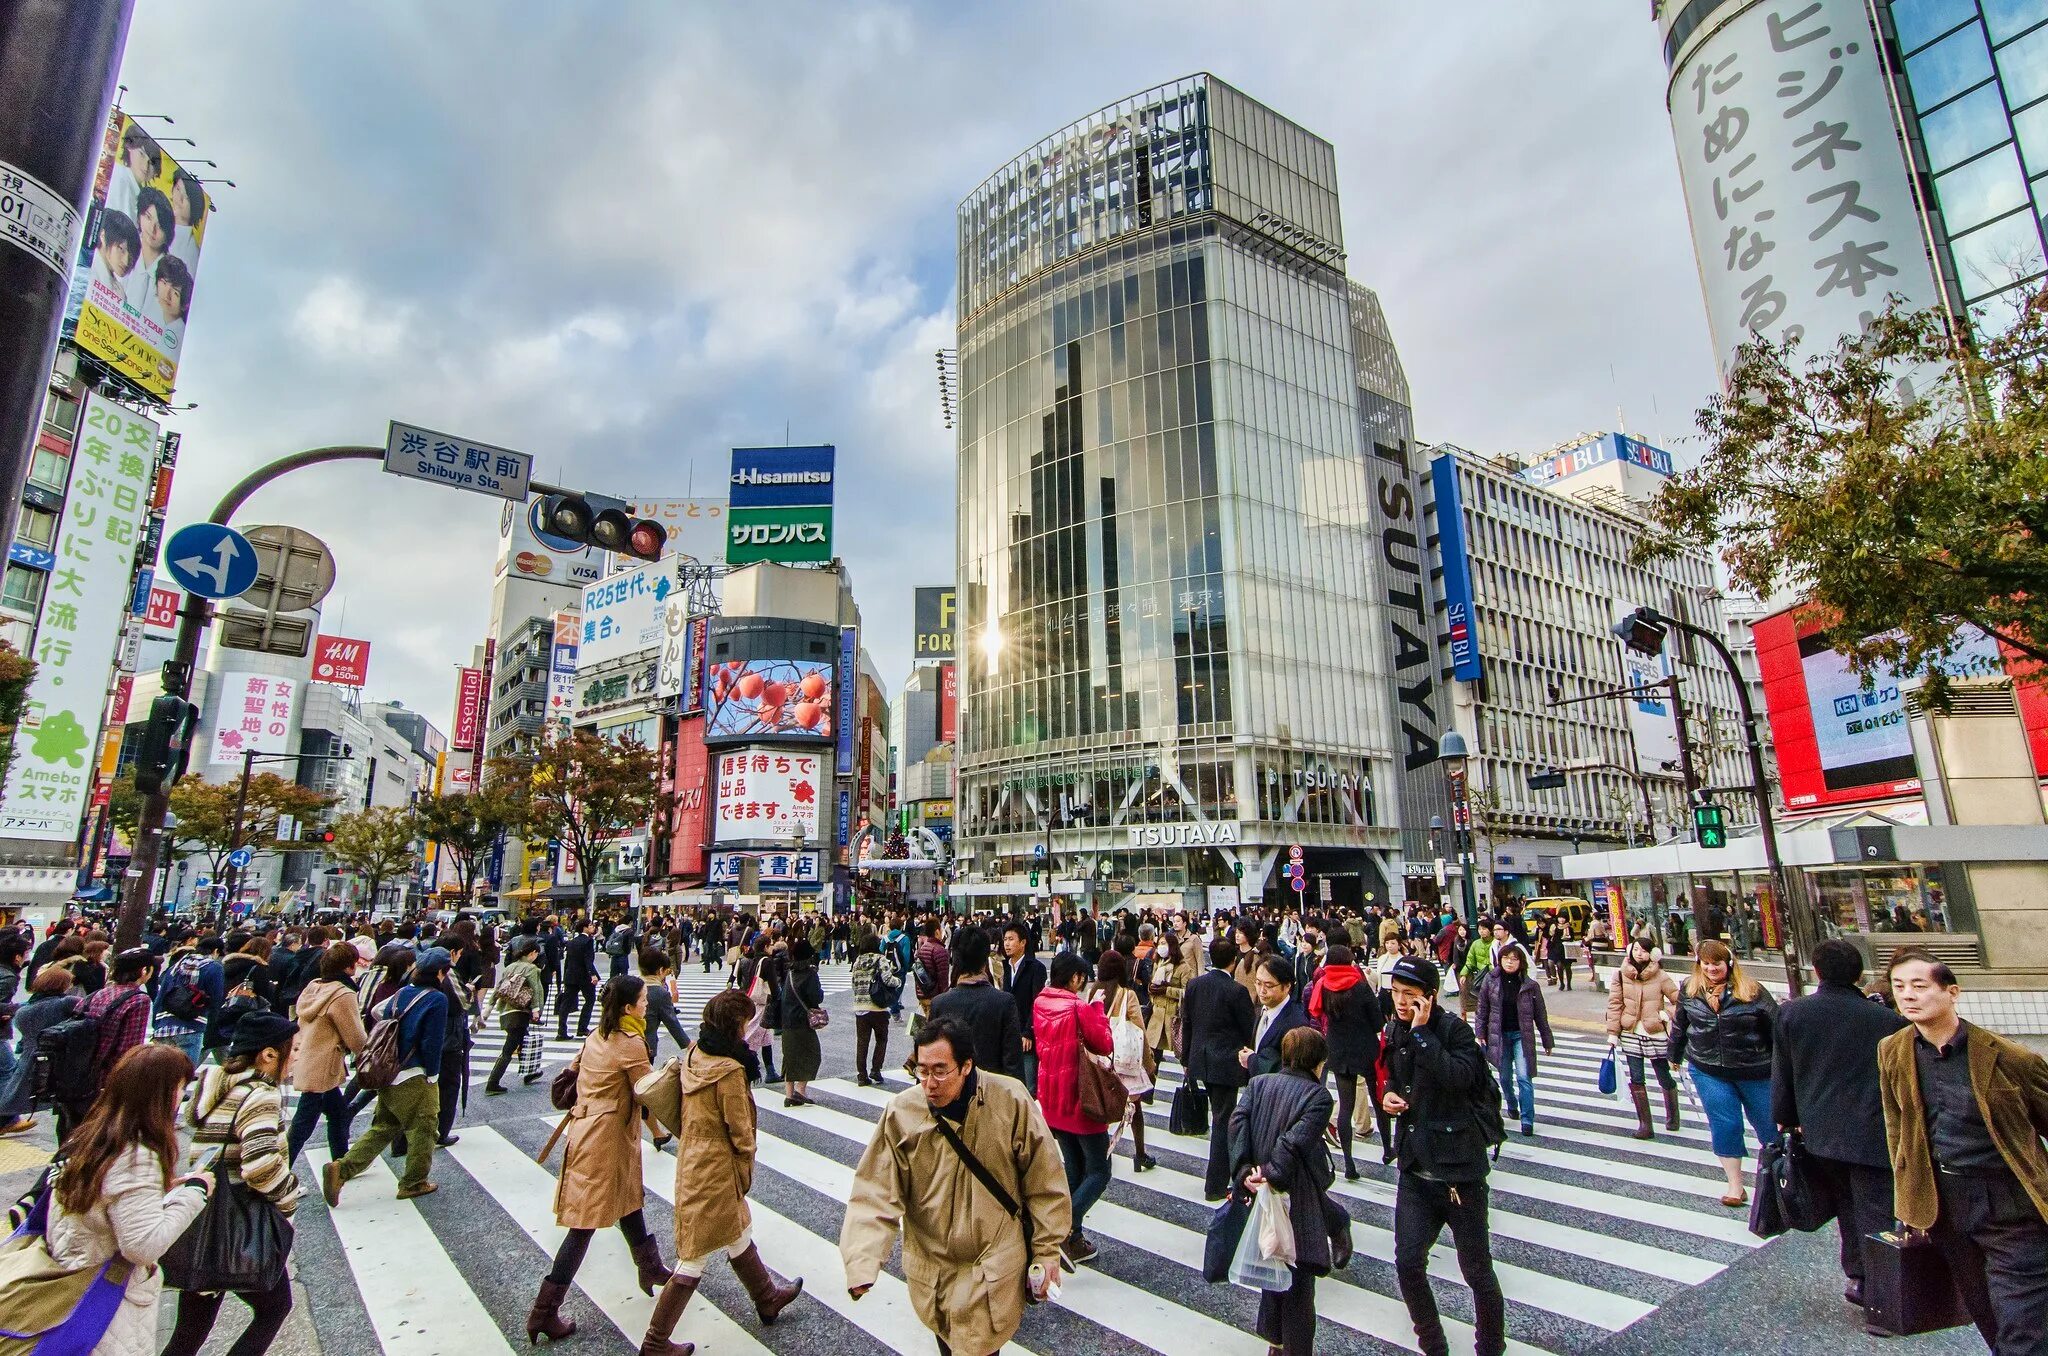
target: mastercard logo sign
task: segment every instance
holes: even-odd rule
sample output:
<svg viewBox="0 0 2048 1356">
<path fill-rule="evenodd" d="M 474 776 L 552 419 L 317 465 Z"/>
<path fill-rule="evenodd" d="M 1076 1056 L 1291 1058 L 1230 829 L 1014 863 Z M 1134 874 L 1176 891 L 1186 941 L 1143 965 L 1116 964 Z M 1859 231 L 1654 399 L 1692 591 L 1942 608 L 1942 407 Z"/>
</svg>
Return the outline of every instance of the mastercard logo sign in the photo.
<svg viewBox="0 0 2048 1356">
<path fill-rule="evenodd" d="M 514 560 L 515 568 L 519 574 L 545 578 L 551 575 L 553 568 L 553 559 L 545 554 L 531 551 L 522 551 L 517 553 Z"/>
</svg>

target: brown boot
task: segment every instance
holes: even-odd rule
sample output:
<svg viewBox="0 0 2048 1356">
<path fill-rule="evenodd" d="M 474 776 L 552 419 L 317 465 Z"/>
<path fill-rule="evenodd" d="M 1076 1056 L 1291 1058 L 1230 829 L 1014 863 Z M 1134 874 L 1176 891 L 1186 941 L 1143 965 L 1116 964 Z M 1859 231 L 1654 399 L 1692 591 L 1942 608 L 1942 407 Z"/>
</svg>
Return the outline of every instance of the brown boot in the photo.
<svg viewBox="0 0 2048 1356">
<path fill-rule="evenodd" d="M 653 1296 L 671 1281 L 673 1274 L 663 1263 L 657 1241 L 650 1235 L 629 1247 L 637 1269 L 639 1284 L 645 1295 Z"/>
<path fill-rule="evenodd" d="M 529 1311 L 526 1322 L 526 1331 L 531 1344 L 544 1335 L 552 1342 L 561 1340 L 574 1334 L 577 1329 L 573 1321 L 560 1318 L 559 1309 L 569 1292 L 569 1286 L 543 1279 L 538 1296 Z"/>
<path fill-rule="evenodd" d="M 760 1257 L 756 1246 L 750 1244 L 745 1253 L 731 1259 L 732 1269 L 744 1285 L 755 1305 L 758 1318 L 765 1325 L 773 1322 L 777 1315 L 800 1295 L 803 1285 L 801 1277 L 789 1285 L 779 1285 Z"/>
<path fill-rule="evenodd" d="M 1647 1088 L 1640 1084 L 1630 1084 L 1630 1090 L 1637 1120 L 1637 1126 L 1631 1137 L 1638 1140 L 1648 1140 L 1654 1137 L 1652 1117 Z"/>
<path fill-rule="evenodd" d="M 1665 1085 L 1662 1089 L 1665 1114 L 1665 1130 L 1673 1132 L 1680 1130 L 1680 1115 L 1678 1093 L 1676 1086 Z"/>
<path fill-rule="evenodd" d="M 640 1356 L 694 1356 L 694 1344 L 688 1342 L 676 1343 L 670 1339 L 689 1300 L 696 1290 L 699 1278 L 674 1274 L 663 1287 L 654 1307 L 648 1328 L 639 1349 Z"/>
</svg>

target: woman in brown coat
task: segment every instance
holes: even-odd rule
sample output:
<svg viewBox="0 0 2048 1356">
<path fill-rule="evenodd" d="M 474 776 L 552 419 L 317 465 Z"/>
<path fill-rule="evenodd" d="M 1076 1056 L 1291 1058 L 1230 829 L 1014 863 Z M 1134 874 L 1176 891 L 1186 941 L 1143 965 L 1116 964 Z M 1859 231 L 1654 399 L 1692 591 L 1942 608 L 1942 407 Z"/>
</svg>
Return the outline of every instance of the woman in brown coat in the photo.
<svg viewBox="0 0 2048 1356">
<path fill-rule="evenodd" d="M 697 1041 L 683 1055 L 674 1206 L 677 1266 L 658 1299 L 640 1350 L 642 1356 L 692 1356 L 694 1345 L 669 1340 L 711 1259 L 722 1250 L 745 1286 L 763 1324 L 771 1323 L 801 1292 L 802 1280 L 782 1286 L 767 1268 L 751 1238 L 751 1215 L 745 1198 L 754 1176 L 756 1116 L 745 1065 L 745 1030 L 754 1013 L 753 1004 L 741 990 L 728 989 L 713 997 L 704 1010 Z"/>
<path fill-rule="evenodd" d="M 322 1116 L 326 1118 L 330 1157 L 339 1161 L 349 1149 L 349 1100 L 341 1089 L 347 1078 L 347 1057 L 360 1054 L 368 1041 L 351 978 L 362 962 L 354 946 L 336 941 L 321 952 L 315 980 L 304 987 L 298 1001 L 300 1037 L 291 1077 L 298 1099 L 288 1137 L 287 1163 L 294 1162 Z"/>
<path fill-rule="evenodd" d="M 644 982 L 635 975 L 612 977 L 603 990 L 598 1028 L 587 1037 L 572 1065 L 577 1071 L 577 1101 L 568 1114 L 563 1167 L 558 1180 L 554 1208 L 557 1224 L 568 1231 L 527 1319 L 528 1337 L 559 1340 L 575 1333 L 575 1324 L 558 1313 L 596 1231 L 616 1224 L 629 1243 L 642 1290 L 651 1296 L 672 1277 L 644 1220 L 639 1138 L 643 1119 L 632 1088 L 651 1071 L 644 1036 L 647 1000 Z"/>
<path fill-rule="evenodd" d="M 1666 1050 L 1668 1018 L 1680 995 L 1676 978 L 1664 972 L 1656 956 L 1639 937 L 1631 940 L 1609 991 L 1605 1022 L 1611 1048 L 1626 1060 L 1627 1078 L 1638 1124 L 1632 1138 L 1648 1140 L 1655 1136 L 1645 1077 L 1645 1060 L 1649 1060 L 1662 1089 L 1667 1131 L 1681 1128 L 1677 1083 L 1672 1073 Z"/>
</svg>

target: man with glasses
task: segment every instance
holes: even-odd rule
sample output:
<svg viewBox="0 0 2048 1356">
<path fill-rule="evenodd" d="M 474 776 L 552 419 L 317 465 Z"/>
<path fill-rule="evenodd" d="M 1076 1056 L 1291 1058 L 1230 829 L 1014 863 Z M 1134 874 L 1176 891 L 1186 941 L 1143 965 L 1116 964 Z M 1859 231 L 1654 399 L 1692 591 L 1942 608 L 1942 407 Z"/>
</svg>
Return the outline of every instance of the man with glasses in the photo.
<svg viewBox="0 0 2048 1356">
<path fill-rule="evenodd" d="M 915 1084 L 896 1095 L 886 1107 L 857 1169 L 839 1240 L 850 1296 L 857 1301 L 871 1289 L 901 1234 L 904 1273 L 921 1280 L 909 1290 L 920 1320 L 936 1335 L 941 1356 L 993 1356 L 1015 1335 L 1026 1303 L 1043 1299 L 1060 1278 L 1059 1248 L 1070 1232 L 1071 1210 L 1061 1153 L 1038 1107 L 1018 1080 L 975 1068 L 973 1034 L 957 1019 L 940 1015 L 924 1022 L 913 1036 Z"/>
</svg>

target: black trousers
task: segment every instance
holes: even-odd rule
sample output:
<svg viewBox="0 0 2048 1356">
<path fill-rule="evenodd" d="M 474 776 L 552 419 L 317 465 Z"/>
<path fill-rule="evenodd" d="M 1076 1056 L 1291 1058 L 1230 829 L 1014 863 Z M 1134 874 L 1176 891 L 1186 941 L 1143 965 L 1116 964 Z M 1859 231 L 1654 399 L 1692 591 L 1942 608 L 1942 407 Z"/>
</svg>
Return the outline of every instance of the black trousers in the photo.
<svg viewBox="0 0 2048 1356">
<path fill-rule="evenodd" d="M 868 1012 L 860 1011 L 854 1013 L 856 1053 L 856 1073 L 879 1083 L 882 1077 L 881 1071 L 886 1055 L 889 1032 L 889 1014 L 885 1011 Z M 868 1053 L 872 1044 L 873 1053 L 871 1061 Z"/>
<path fill-rule="evenodd" d="M 1229 1123 L 1241 1090 L 1237 1087 L 1204 1083 L 1204 1089 L 1208 1098 L 1210 1117 L 1210 1150 L 1205 1172 L 1205 1195 L 1218 1198 L 1230 1188 Z"/>
<path fill-rule="evenodd" d="M 236 1293 L 252 1312 L 249 1325 L 227 1349 L 225 1356 L 260 1356 L 268 1350 L 283 1325 L 294 1303 L 288 1275 L 269 1291 Z M 179 1291 L 175 1327 L 160 1356 L 197 1356 L 216 1323 L 225 1294 Z"/>
<path fill-rule="evenodd" d="M 2009 1172 L 1988 1176 L 1934 1174 L 1940 1203 L 1933 1236 L 1949 1265 L 1964 1304 L 1994 1356 L 2048 1356 L 2048 1228 L 2018 1179 Z"/>
<path fill-rule="evenodd" d="M 1286 1356 L 1313 1356 L 1317 1317 L 1314 1297 L 1316 1274 L 1299 1267 L 1291 1267 L 1292 1285 L 1285 1292 L 1261 1291 L 1255 1327 L 1259 1336 Z"/>
<path fill-rule="evenodd" d="M 1340 1075 L 1333 1075 L 1336 1089 L 1336 1122 L 1344 1164 L 1347 1170 L 1354 1167 L 1353 1147 L 1355 1134 L 1353 1121 L 1357 1095 L 1361 1082 L 1370 1096 L 1373 1075 Z M 1375 1116 L 1382 1148 L 1382 1162 L 1392 1163 L 1392 1130 L 1390 1118 L 1384 1110 L 1375 1107 Z"/>
<path fill-rule="evenodd" d="M 1432 1181 L 1404 1171 L 1399 1178 L 1395 1211 L 1395 1271 L 1423 1356 L 1447 1356 L 1447 1339 L 1427 1273 L 1427 1257 L 1446 1223 L 1450 1227 L 1461 1272 L 1471 1293 L 1475 1316 L 1475 1356 L 1500 1356 L 1505 1348 L 1505 1316 L 1503 1295 L 1491 1260 L 1488 1218 L 1488 1189 L 1484 1180 L 1456 1184 Z"/>
<path fill-rule="evenodd" d="M 573 986 L 565 988 L 561 994 L 557 1011 L 558 1025 L 558 1039 L 568 1040 L 568 1025 L 571 1008 L 580 1007 L 577 1036 L 587 1036 L 596 996 L 595 977 L 590 977 L 579 987 Z"/>
<path fill-rule="evenodd" d="M 486 1089 L 500 1088 L 502 1078 L 518 1052 L 532 1020 L 531 1014 L 508 1008 L 505 1012 L 505 1040 L 486 1082 Z"/>
<path fill-rule="evenodd" d="M 1890 1229 L 1895 1219 L 1892 1170 L 1809 1155 L 1814 1174 L 1826 1185 L 1838 1207 L 1837 1226 L 1840 1238 L 1840 1265 L 1846 1279 L 1860 1284 L 1864 1278 L 1863 1241 L 1869 1235 Z"/>
<path fill-rule="evenodd" d="M 438 1081 L 440 1100 L 438 1119 L 439 1137 L 444 1140 L 451 1134 L 459 1109 L 467 1090 L 469 1079 L 469 1047 L 466 1043 L 455 1050 L 444 1050 Z M 462 1020 L 459 1014 L 452 1020 Z"/>
</svg>

